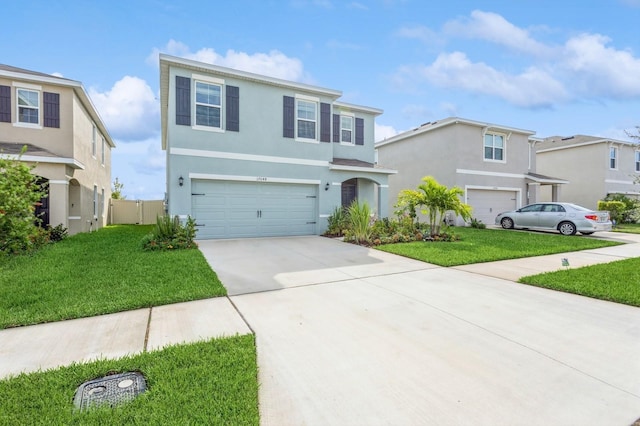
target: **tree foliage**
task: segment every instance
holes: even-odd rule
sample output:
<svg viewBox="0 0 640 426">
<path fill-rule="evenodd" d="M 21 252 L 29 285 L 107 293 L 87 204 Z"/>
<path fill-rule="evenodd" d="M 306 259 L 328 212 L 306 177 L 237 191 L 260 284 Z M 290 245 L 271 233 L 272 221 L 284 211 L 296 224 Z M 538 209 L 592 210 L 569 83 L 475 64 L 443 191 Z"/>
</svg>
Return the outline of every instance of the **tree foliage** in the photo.
<svg viewBox="0 0 640 426">
<path fill-rule="evenodd" d="M 440 228 L 447 211 L 453 211 L 456 215 L 460 216 L 466 221 L 471 219 L 471 215 L 472 209 L 470 205 L 463 203 L 459 198 L 465 193 L 461 188 L 455 187 L 449 188 L 437 182 L 435 178 L 431 176 L 425 176 L 416 190 L 405 189 L 400 192 L 397 205 L 402 211 L 406 211 L 411 217 L 416 217 L 416 212 L 418 209 L 429 218 L 430 231 L 432 236 L 440 234 Z"/>
<path fill-rule="evenodd" d="M 114 183 L 113 181 L 113 185 L 111 197 L 113 199 L 120 199 L 125 200 L 126 198 L 127 197 L 122 194 L 123 187 L 124 189 L 124 184 L 120 182 L 119 183 L 118 177 L 116 177 Z"/>
<path fill-rule="evenodd" d="M 40 242 L 42 231 L 37 225 L 40 221 L 35 215 L 35 206 L 46 193 L 46 189 L 43 185 L 38 183 L 38 177 L 31 172 L 34 166 L 30 166 L 22 162 L 20 158 L 26 151 L 26 146 L 22 151 L 19 158 L 15 159 L 0 155 L 0 251 L 11 254 L 32 251 Z"/>
</svg>

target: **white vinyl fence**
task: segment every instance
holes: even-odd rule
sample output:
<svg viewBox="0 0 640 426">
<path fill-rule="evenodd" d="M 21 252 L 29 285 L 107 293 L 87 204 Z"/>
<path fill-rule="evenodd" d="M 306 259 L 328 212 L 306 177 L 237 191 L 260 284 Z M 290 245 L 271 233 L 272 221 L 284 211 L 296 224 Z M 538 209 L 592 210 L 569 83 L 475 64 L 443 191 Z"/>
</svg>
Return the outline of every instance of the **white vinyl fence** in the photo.
<svg viewBox="0 0 640 426">
<path fill-rule="evenodd" d="M 162 200 L 132 200 L 110 199 L 109 210 L 109 224 L 155 224 L 158 216 L 162 216 L 165 214 L 164 203 Z"/>
</svg>

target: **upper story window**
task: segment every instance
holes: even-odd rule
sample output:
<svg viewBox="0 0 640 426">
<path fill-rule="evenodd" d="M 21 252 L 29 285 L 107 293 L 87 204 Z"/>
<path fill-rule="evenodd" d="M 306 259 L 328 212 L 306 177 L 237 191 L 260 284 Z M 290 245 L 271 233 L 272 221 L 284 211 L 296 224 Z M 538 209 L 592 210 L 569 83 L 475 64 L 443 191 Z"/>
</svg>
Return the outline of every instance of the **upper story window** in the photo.
<svg viewBox="0 0 640 426">
<path fill-rule="evenodd" d="M 222 86 L 217 84 L 213 84 L 199 81 L 196 81 L 195 85 L 196 93 L 195 101 L 196 121 L 196 126 L 203 126 L 215 128 L 221 128 L 221 116 L 222 104 L 221 100 Z"/>
<path fill-rule="evenodd" d="M 340 120 L 340 141 L 344 143 L 353 144 L 354 142 L 353 134 L 354 122 L 354 117 L 341 115 Z"/>
<path fill-rule="evenodd" d="M 505 161 L 504 153 L 505 147 L 505 139 L 504 135 L 488 133 L 484 137 L 484 159 L 492 161 Z"/>
<path fill-rule="evenodd" d="M 317 102 L 308 101 L 308 100 L 297 99 L 296 115 L 297 137 L 303 139 L 316 140 L 317 114 L 317 109 L 318 105 Z"/>
<path fill-rule="evenodd" d="M 18 121 L 19 123 L 39 125 L 40 105 L 40 96 L 38 91 L 19 88 L 16 91 L 18 100 L 17 104 L 18 112 Z"/>
<path fill-rule="evenodd" d="M 617 169 L 617 165 L 618 149 L 617 147 L 610 147 L 609 154 L 609 165 L 610 169 Z"/>
<path fill-rule="evenodd" d="M 92 155 L 95 159 L 96 156 L 97 146 L 97 140 L 96 142 L 97 134 L 97 130 L 95 125 L 93 125 L 92 134 L 92 140 L 91 145 Z"/>
<path fill-rule="evenodd" d="M 640 151 L 635 151 L 635 170 L 636 172 L 640 172 Z"/>
</svg>

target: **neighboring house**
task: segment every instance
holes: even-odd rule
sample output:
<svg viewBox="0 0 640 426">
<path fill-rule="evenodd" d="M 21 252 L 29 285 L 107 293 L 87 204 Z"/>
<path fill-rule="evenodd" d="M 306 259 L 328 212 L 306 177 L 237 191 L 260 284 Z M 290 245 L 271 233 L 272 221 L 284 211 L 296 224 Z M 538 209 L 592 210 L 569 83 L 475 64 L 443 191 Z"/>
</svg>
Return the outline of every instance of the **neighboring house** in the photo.
<svg viewBox="0 0 640 426">
<path fill-rule="evenodd" d="M 416 189 L 424 176 L 431 175 L 440 183 L 449 187 L 458 186 L 464 190 L 463 201 L 473 207 L 472 217 L 492 226 L 497 213 L 514 209 L 537 201 L 542 186 L 551 186 L 554 200 L 558 198 L 560 186 L 564 181 L 537 174 L 533 131 L 454 117 L 424 124 L 419 127 L 376 143 L 379 161 L 391 168 L 398 170 L 398 174 L 389 179 L 389 208 L 391 212 L 399 194 L 402 189 Z M 462 219 L 450 217 L 449 221 L 459 225 L 463 224 Z"/>
<path fill-rule="evenodd" d="M 571 202 L 593 209 L 597 209 L 597 202 L 610 194 L 623 194 L 637 198 L 640 194 L 640 185 L 633 182 L 640 176 L 640 146 L 636 143 L 592 136 L 578 135 L 569 137 L 556 136 L 547 138 L 536 144 L 536 153 L 538 169 L 541 173 L 554 173 L 567 180 L 568 184 L 563 188 L 562 201 Z"/>
<path fill-rule="evenodd" d="M 342 92 L 174 57 L 162 54 L 160 60 L 162 147 L 166 151 L 167 167 L 167 206 L 169 214 L 195 218 L 198 230 L 197 238 L 224 238 L 320 234 L 326 230 L 328 217 L 336 207 L 347 205 L 356 198 L 367 202 L 380 217 L 387 216 L 387 177 L 395 171 L 374 166 L 374 119 L 383 112 L 379 109 L 338 102 Z"/>
<path fill-rule="evenodd" d="M 106 225 L 106 201 L 111 195 L 111 149 L 115 146 L 96 110 L 80 82 L 5 65 L 0 65 L 0 155 L 17 159 L 24 145 L 27 149 L 21 160 L 36 167 L 32 172 L 48 185 L 48 196 L 43 198 L 36 210 L 45 225 L 55 226 L 61 224 L 72 234 L 94 230 Z"/>
</svg>

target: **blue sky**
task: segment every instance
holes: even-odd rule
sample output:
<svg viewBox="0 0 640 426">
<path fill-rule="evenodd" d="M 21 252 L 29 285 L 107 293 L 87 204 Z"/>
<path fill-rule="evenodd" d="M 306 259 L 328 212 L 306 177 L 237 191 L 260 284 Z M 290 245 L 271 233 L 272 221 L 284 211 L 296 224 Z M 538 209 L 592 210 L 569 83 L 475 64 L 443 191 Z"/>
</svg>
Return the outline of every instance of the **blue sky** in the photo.
<svg viewBox="0 0 640 426">
<path fill-rule="evenodd" d="M 117 145 L 112 158 L 112 178 L 121 180 L 128 199 L 162 199 L 165 191 L 164 153 L 161 149 L 158 92 L 159 75 L 157 55 L 161 52 L 343 91 L 342 101 L 384 109 L 375 126 L 378 140 L 425 123 L 453 116 L 536 131 L 538 137 L 581 134 L 631 140 L 625 132 L 636 133 L 640 121 L 640 0 L 584 0 L 458 1 L 391 0 L 191 1 L 135 0 L 124 1 L 28 0 L 3 3 L 3 24 L 0 28 L 0 63 L 61 76 L 83 82 Z"/>
</svg>

